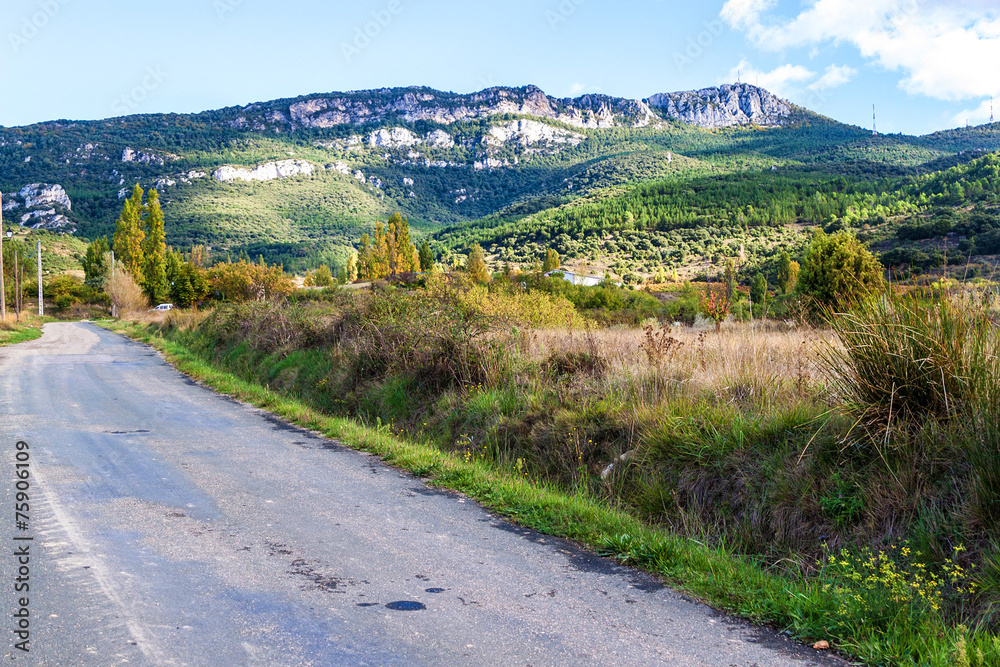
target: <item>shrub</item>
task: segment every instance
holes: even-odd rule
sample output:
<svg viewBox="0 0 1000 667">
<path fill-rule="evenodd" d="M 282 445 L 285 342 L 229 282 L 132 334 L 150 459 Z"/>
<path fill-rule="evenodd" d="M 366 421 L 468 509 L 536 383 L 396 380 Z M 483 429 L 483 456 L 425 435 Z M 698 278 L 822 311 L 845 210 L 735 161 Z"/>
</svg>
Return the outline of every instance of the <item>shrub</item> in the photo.
<svg viewBox="0 0 1000 667">
<path fill-rule="evenodd" d="M 277 296 L 288 296 L 294 289 L 292 282 L 284 273 L 280 266 L 270 266 L 244 261 L 237 263 L 228 262 L 217 264 L 209 270 L 209 282 L 223 301 L 267 300 Z"/>
<path fill-rule="evenodd" d="M 112 316 L 121 317 L 144 310 L 148 307 L 148 302 L 143 291 L 122 264 L 117 264 L 110 272 L 105 282 L 105 290 L 110 298 L 112 306 Z"/>
<path fill-rule="evenodd" d="M 866 297 L 884 284 L 883 267 L 873 255 L 849 232 L 839 232 L 831 236 L 817 231 L 808 250 L 798 278 L 797 291 L 811 298 L 818 309 L 842 310 Z"/>
</svg>

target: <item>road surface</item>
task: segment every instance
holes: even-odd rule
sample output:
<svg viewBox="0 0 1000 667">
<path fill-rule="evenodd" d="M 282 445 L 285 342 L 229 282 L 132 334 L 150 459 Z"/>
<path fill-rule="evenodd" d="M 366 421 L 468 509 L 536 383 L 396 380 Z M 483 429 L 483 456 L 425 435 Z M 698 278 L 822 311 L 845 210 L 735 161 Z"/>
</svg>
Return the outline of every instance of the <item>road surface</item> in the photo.
<svg viewBox="0 0 1000 667">
<path fill-rule="evenodd" d="M 6 664 L 43 665 L 658 665 L 841 665 L 845 663 L 687 600 L 649 576 L 596 557 L 567 542 L 516 527 L 457 494 L 440 492 L 372 457 L 286 425 L 263 412 L 202 388 L 172 368 L 152 349 L 86 323 L 47 324 L 41 339 L 0 351 L 3 517 L 2 601 Z M 15 526 L 15 467 L 19 440 L 28 446 L 30 508 L 25 530 Z M 25 543 L 28 547 L 28 654 L 14 647 L 22 594 L 13 592 Z"/>
</svg>

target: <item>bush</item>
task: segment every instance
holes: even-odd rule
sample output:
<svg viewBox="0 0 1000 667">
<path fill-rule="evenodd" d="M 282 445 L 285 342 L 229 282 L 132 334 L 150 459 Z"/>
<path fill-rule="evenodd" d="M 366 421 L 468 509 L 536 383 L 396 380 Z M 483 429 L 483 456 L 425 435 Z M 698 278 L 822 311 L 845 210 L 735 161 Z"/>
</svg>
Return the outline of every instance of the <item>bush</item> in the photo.
<svg viewBox="0 0 1000 667">
<path fill-rule="evenodd" d="M 292 293 L 294 286 L 291 281 L 284 273 L 281 267 L 248 262 L 244 260 L 238 263 L 229 262 L 217 264 L 209 270 L 209 281 L 221 300 L 227 301 L 266 300 L 278 296 L 286 296 Z"/>
<path fill-rule="evenodd" d="M 112 307 L 112 316 L 120 317 L 145 310 L 148 306 L 148 302 L 143 291 L 125 269 L 123 265 L 119 264 L 109 274 L 105 281 L 105 290 L 110 298 Z"/>
<path fill-rule="evenodd" d="M 841 310 L 865 298 L 884 284 L 882 264 L 849 232 L 839 232 L 833 235 L 817 232 L 808 250 L 800 272 L 797 289 L 801 293 L 811 298 L 817 310 L 827 309 Z"/>
</svg>

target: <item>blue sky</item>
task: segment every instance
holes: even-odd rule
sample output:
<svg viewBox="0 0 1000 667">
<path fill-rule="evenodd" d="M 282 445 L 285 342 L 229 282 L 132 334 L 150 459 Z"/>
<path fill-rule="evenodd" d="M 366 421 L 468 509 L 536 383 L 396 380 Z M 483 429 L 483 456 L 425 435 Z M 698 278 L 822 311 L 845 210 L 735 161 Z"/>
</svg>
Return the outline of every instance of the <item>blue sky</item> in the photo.
<svg viewBox="0 0 1000 667">
<path fill-rule="evenodd" d="M 702 2 L 663 0 L 515 0 L 476 3 L 456 0 L 289 0 L 3 0 L 0 25 L 0 125 L 10 126 L 60 118 L 87 119 L 163 111 L 191 112 L 317 92 L 413 85 L 467 93 L 494 85 L 535 85 L 560 98 L 592 91 L 632 98 L 713 85 L 742 78 L 838 120 L 870 127 L 872 103 L 877 104 L 880 131 L 919 134 L 989 120 L 990 96 L 1000 97 L 1000 2 L 989 0 L 720 0 Z"/>
</svg>

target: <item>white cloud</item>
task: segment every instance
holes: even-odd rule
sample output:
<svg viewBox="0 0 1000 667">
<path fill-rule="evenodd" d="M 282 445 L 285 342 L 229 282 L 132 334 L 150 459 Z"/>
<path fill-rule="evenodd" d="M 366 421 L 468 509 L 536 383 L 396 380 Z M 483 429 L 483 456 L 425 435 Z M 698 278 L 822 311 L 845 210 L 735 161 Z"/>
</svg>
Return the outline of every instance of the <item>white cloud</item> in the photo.
<svg viewBox="0 0 1000 667">
<path fill-rule="evenodd" d="M 829 65 L 822 76 L 808 86 L 809 90 L 821 92 L 835 88 L 847 83 L 857 74 L 857 70 L 847 66 Z"/>
<path fill-rule="evenodd" d="M 851 44 L 865 57 L 892 71 L 902 71 L 901 87 L 908 92 L 946 100 L 953 100 L 1000 95 L 1000 78 L 995 75 L 1000 58 L 1000 5 L 994 0 L 814 0 L 796 16 L 789 18 L 772 15 L 776 0 L 727 0 L 719 15 L 732 27 L 743 32 L 761 48 L 777 51 L 798 47 L 812 47 L 820 43 Z"/>
<path fill-rule="evenodd" d="M 744 59 L 730 71 L 727 81 L 735 81 L 738 77 L 744 82 L 760 86 L 782 97 L 787 97 L 799 89 L 800 84 L 815 77 L 817 74 L 800 65 L 785 64 L 770 71 L 761 71 Z"/>
<path fill-rule="evenodd" d="M 576 96 L 582 94 L 587 88 L 586 84 L 580 83 L 573 83 L 570 87 L 569 95 Z"/>
</svg>

